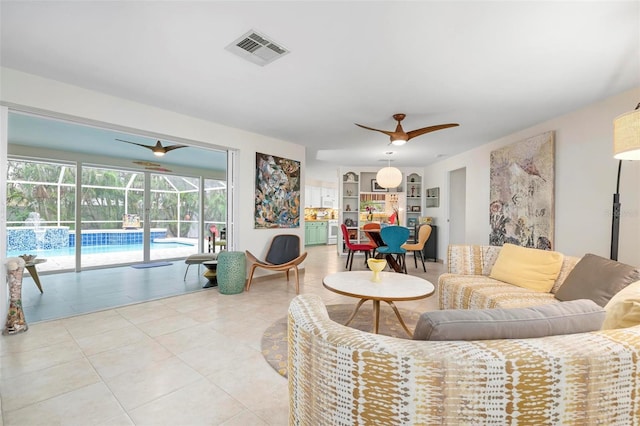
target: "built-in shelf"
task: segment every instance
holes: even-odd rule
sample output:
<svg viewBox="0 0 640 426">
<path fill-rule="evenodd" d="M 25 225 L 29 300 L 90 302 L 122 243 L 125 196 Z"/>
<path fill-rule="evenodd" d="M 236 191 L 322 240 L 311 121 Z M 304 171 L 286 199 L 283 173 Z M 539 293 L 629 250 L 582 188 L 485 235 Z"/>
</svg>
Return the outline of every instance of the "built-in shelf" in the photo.
<svg viewBox="0 0 640 426">
<path fill-rule="evenodd" d="M 433 188 L 428 188 L 426 191 L 425 203 L 425 207 L 429 208 L 432 207 L 439 207 L 439 187 L 435 187 Z"/>
</svg>

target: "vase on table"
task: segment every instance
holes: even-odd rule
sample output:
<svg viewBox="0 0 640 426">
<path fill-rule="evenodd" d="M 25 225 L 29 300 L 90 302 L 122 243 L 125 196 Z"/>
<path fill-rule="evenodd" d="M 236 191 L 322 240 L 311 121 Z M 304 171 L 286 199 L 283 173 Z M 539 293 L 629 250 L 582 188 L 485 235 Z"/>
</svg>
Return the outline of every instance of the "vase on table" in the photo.
<svg viewBox="0 0 640 426">
<path fill-rule="evenodd" d="M 7 277 L 7 282 L 9 289 L 10 302 L 5 327 L 2 334 L 10 335 L 28 331 L 28 326 L 25 319 L 22 305 L 21 294 L 23 274 L 25 263 L 24 259 L 17 257 L 7 259 L 6 263 Z"/>
<path fill-rule="evenodd" d="M 381 282 L 380 272 L 386 267 L 387 263 L 386 259 L 382 259 L 368 258 L 367 263 L 373 274 L 371 281 L 376 282 Z"/>
</svg>

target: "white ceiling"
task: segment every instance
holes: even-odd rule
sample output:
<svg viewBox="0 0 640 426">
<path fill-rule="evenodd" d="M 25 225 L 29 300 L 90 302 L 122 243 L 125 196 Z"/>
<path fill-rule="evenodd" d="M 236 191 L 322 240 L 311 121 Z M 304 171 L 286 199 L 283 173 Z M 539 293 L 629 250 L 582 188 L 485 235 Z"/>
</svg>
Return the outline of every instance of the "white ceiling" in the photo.
<svg viewBox="0 0 640 426">
<path fill-rule="evenodd" d="M 354 122 L 385 130 L 394 130 L 393 113 L 407 113 L 403 126 L 406 131 L 437 124 L 455 122 L 461 126 L 420 136 L 402 147 L 393 147 L 396 166 L 422 166 L 466 150 L 640 85 L 640 1 L 381 1 L 278 1 L 179 1 L 1 1 L 0 6 L 1 65 L 8 67 L 307 146 L 307 176 L 321 179 L 327 165 L 378 166 L 389 148 L 387 136 L 355 127 Z M 268 36 L 292 52 L 263 68 L 231 54 L 224 47 L 251 28 Z M 202 141 L 223 146 L 223 141 Z"/>
</svg>

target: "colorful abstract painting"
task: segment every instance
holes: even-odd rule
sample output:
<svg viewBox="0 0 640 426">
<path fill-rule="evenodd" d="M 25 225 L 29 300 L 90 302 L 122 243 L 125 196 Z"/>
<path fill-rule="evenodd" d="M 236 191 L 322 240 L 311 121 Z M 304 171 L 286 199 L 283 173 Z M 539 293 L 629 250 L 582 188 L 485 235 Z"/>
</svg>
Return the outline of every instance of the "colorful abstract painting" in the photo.
<svg viewBox="0 0 640 426">
<path fill-rule="evenodd" d="M 296 228 L 300 226 L 300 162 L 268 154 L 256 153 L 255 211 L 255 228 Z"/>
<path fill-rule="evenodd" d="M 549 250 L 553 250 L 554 234 L 554 132 L 546 133 L 518 142 L 492 152 L 490 158 L 490 245 L 501 246 L 506 243 Z"/>
</svg>

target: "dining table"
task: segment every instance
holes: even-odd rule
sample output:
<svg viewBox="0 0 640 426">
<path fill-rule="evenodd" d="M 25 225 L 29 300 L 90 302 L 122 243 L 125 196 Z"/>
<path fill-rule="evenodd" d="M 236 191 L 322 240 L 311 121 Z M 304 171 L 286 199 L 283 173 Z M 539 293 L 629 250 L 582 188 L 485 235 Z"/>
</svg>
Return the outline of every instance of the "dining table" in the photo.
<svg viewBox="0 0 640 426">
<path fill-rule="evenodd" d="M 402 266 L 393 256 L 393 254 L 387 254 L 377 253 L 375 257 L 378 258 L 382 258 L 384 257 L 388 264 L 395 272 L 404 273 Z M 378 247 L 384 246 L 386 245 L 381 237 L 379 229 L 363 229 L 364 232 L 376 243 Z"/>
</svg>

